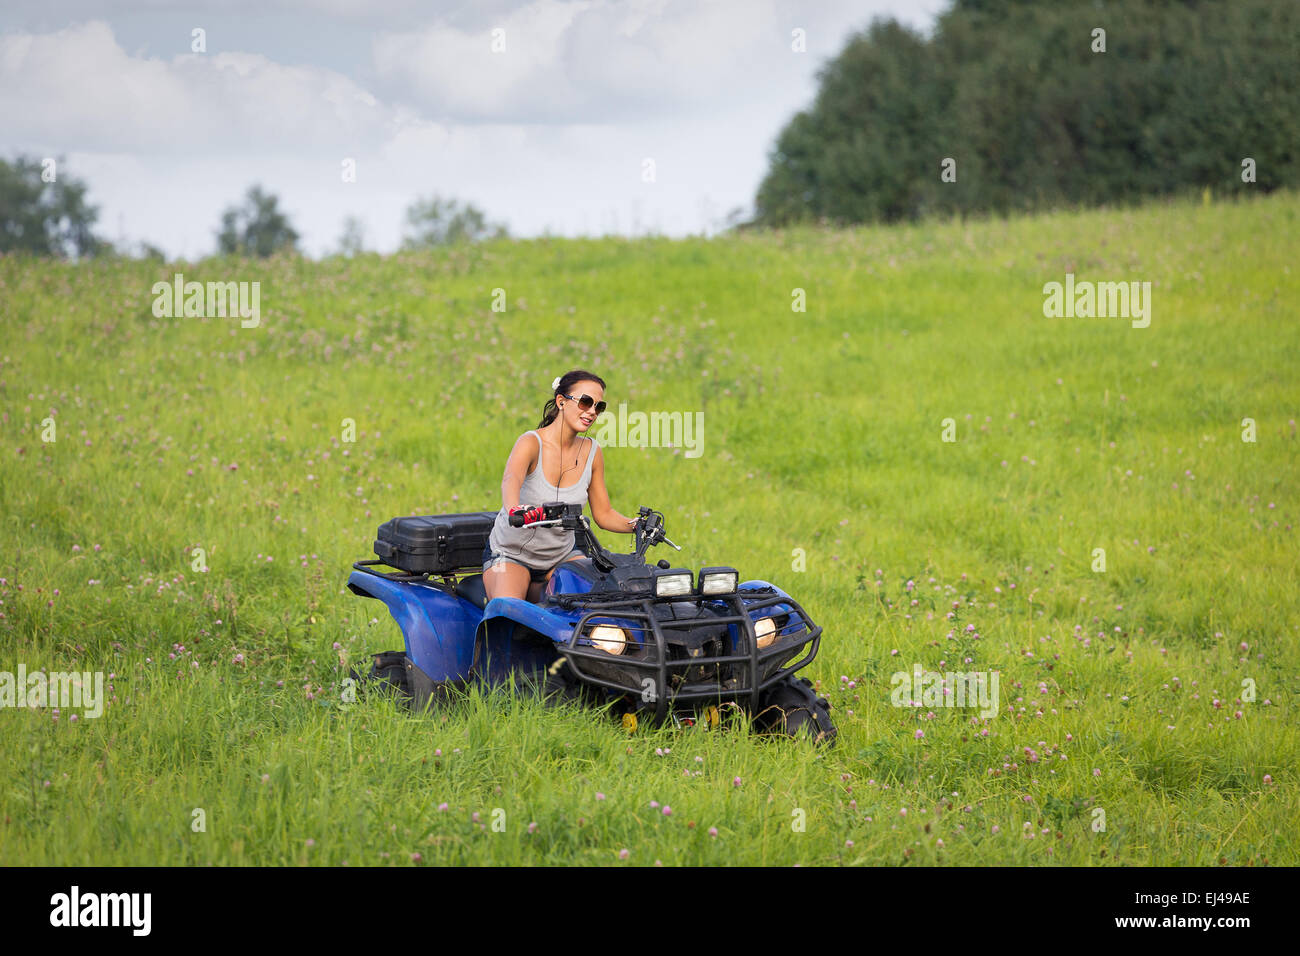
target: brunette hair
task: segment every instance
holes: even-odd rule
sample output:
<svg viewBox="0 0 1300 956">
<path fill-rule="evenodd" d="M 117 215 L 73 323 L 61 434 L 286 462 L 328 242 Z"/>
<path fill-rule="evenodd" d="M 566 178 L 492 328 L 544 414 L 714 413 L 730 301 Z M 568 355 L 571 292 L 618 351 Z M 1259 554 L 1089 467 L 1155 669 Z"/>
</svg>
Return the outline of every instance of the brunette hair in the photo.
<svg viewBox="0 0 1300 956">
<path fill-rule="evenodd" d="M 593 381 L 599 384 L 603 389 L 607 388 L 605 381 L 593 373 L 579 368 L 568 372 L 560 378 L 552 395 L 544 407 L 542 419 L 538 427 L 544 427 L 551 423 L 557 416 L 559 411 L 556 397 L 567 394 L 578 381 Z"/>
</svg>

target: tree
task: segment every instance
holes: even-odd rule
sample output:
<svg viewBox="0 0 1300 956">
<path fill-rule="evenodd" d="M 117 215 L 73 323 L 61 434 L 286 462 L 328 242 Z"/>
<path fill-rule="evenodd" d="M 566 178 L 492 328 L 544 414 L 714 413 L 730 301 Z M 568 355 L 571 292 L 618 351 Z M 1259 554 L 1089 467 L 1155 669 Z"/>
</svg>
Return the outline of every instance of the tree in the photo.
<svg viewBox="0 0 1300 956">
<path fill-rule="evenodd" d="M 1295 82 L 1296 51 L 1300 48 L 1300 4 L 1258 0 L 1106 0 L 1103 32 L 1097 0 L 956 0 L 926 37 L 889 20 L 876 20 L 820 72 L 817 98 L 779 133 L 755 201 L 757 226 L 779 226 L 811 219 L 847 223 L 916 219 L 936 213 L 1007 212 L 1064 205 L 1124 204 L 1154 196 L 1214 190 L 1225 193 L 1263 192 L 1300 183 L 1300 87 Z M 1261 156 L 1256 179 L 1243 178 L 1243 164 Z"/>
<path fill-rule="evenodd" d="M 11 163 L 0 159 L 0 253 L 22 253 L 63 258 L 75 258 L 98 255 L 110 249 L 110 245 L 94 234 L 92 228 L 98 217 L 98 209 L 86 202 L 86 183 L 58 172 L 64 160 L 41 160 L 20 156 Z"/>
<path fill-rule="evenodd" d="M 344 219 L 343 232 L 339 240 L 338 254 L 350 258 L 355 256 L 363 251 L 364 235 L 365 230 L 363 221 L 355 216 L 349 216 Z"/>
<path fill-rule="evenodd" d="M 771 167 L 756 196 L 757 220 L 764 224 L 781 224 L 810 218 L 840 223 L 915 218 L 925 211 L 938 191 L 938 169 L 948 90 L 925 37 L 891 20 L 875 20 L 866 32 L 853 38 L 841 54 L 821 71 L 819 92 L 811 109 L 796 116 L 781 134 L 771 157 Z M 926 179 L 917 173 L 932 166 L 935 176 Z"/>
<path fill-rule="evenodd" d="M 502 238 L 508 235 L 506 227 L 499 223 L 488 223 L 483 212 L 471 204 L 460 205 L 459 201 L 435 197 L 417 200 L 406 210 L 406 222 L 412 233 L 403 239 L 403 249 L 423 249 L 464 242 L 472 242 L 490 238 Z"/>
<path fill-rule="evenodd" d="M 248 190 L 243 207 L 228 207 L 222 216 L 220 230 L 217 235 L 219 254 L 268 257 L 279 251 L 296 252 L 299 235 L 291 226 L 287 217 L 278 207 L 278 198 L 263 191 L 260 185 L 254 185 Z"/>
<path fill-rule="evenodd" d="M 162 249 L 146 241 L 141 241 L 138 246 L 138 258 L 149 260 L 161 263 L 167 262 L 167 255 Z"/>
</svg>

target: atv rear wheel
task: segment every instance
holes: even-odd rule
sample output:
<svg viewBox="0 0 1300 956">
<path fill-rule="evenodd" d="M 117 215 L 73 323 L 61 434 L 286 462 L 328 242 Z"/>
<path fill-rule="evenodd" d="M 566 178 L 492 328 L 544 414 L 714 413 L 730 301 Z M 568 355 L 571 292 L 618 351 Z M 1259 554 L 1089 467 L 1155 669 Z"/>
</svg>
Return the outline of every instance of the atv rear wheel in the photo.
<svg viewBox="0 0 1300 956">
<path fill-rule="evenodd" d="M 412 695 L 407 673 L 405 652 L 400 651 L 390 651 L 373 654 L 372 666 L 363 680 L 353 670 L 352 675 L 363 689 L 376 691 L 389 694 L 402 701 L 408 701 Z"/>
<path fill-rule="evenodd" d="M 755 717 L 755 724 L 762 733 L 808 738 L 818 744 L 833 745 L 837 732 L 830 716 L 830 702 L 816 694 L 808 680 L 792 677 L 766 691 Z"/>
</svg>

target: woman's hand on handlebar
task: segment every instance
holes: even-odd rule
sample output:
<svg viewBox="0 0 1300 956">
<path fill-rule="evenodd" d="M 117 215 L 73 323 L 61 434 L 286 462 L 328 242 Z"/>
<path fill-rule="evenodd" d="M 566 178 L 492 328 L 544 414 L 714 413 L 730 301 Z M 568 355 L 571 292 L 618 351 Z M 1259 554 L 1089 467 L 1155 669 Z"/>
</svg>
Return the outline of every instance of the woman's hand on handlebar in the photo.
<svg viewBox="0 0 1300 956">
<path fill-rule="evenodd" d="M 518 505 L 508 509 L 508 520 L 511 525 L 517 527 L 527 525 L 539 521 L 544 520 L 545 512 L 544 506 L 540 505 L 535 506 L 530 509 L 525 506 Z"/>
</svg>

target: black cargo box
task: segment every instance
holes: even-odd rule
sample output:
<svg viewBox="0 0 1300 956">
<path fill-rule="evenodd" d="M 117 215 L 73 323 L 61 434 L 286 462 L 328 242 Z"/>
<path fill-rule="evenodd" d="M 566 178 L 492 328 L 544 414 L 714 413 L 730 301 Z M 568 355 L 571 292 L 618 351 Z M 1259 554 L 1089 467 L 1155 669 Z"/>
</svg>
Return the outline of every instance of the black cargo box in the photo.
<svg viewBox="0 0 1300 956">
<path fill-rule="evenodd" d="M 382 524 L 378 530 L 374 549 L 377 556 L 390 566 L 412 574 L 443 574 L 459 569 L 482 568 L 483 554 L 498 512 L 479 512 L 474 513 L 397 517 Z"/>
</svg>

